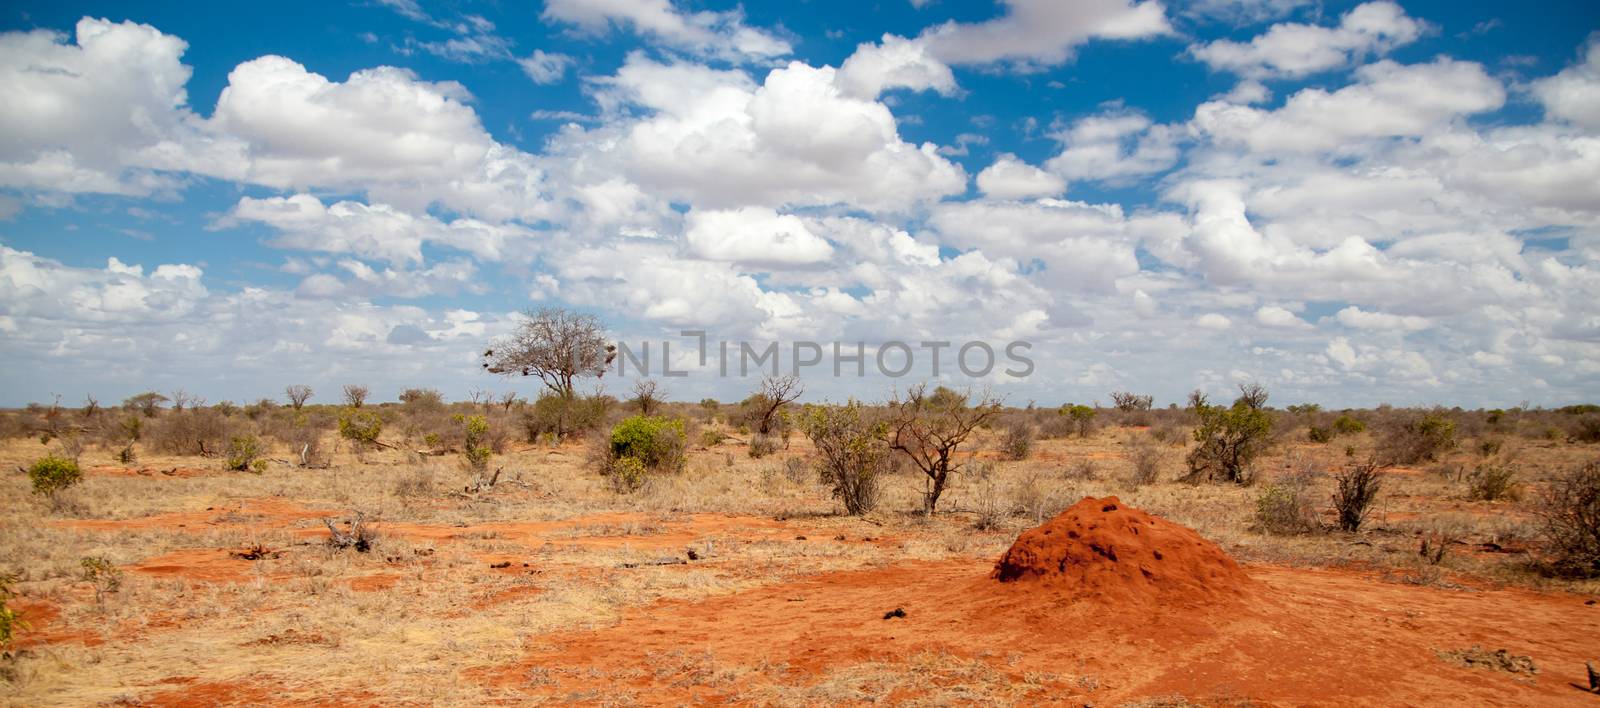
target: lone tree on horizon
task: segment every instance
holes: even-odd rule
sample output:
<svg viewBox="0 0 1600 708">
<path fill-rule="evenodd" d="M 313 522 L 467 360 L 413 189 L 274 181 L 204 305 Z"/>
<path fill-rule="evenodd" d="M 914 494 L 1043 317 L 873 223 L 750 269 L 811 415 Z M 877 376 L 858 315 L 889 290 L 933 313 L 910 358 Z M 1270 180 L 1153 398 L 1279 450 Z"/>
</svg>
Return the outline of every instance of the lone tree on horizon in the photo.
<svg viewBox="0 0 1600 708">
<path fill-rule="evenodd" d="M 490 373 L 508 376 L 536 376 L 551 390 L 565 400 L 575 396 L 574 380 L 584 376 L 602 376 L 615 355 L 615 347 L 607 343 L 602 325 L 596 316 L 571 311 L 557 307 L 542 307 L 525 312 L 515 331 L 507 337 L 496 339 L 483 354 L 483 368 Z"/>
</svg>

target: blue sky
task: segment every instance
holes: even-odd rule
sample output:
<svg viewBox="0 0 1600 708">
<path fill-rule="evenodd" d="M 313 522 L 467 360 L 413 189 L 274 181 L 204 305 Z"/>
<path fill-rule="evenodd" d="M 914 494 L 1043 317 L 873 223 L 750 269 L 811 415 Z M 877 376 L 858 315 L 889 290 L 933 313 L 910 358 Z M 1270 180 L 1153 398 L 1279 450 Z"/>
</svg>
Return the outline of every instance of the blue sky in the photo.
<svg viewBox="0 0 1600 708">
<path fill-rule="evenodd" d="M 993 385 L 1015 403 L 1105 399 L 1112 389 L 1152 392 L 1161 401 L 1261 380 L 1284 402 L 1504 405 L 1594 400 L 1600 385 L 1600 11 L 1592 3 L 1316 2 L 1289 0 L 919 2 L 730 4 L 635 0 L 430 4 L 399 0 L 342 4 L 11 3 L 0 15 L 0 322 L 3 404 L 182 388 L 213 400 L 261 398 L 301 381 L 326 392 L 359 381 L 387 399 L 404 386 L 537 390 L 478 373 L 474 355 L 524 308 L 552 302 L 599 314 L 620 338 L 657 340 L 693 328 L 730 341 L 1029 340 L 1038 366 L 1030 378 L 951 379 L 952 384 Z M 739 397 L 754 382 L 696 371 L 666 386 L 676 398 Z M 903 380 L 816 377 L 811 397 L 877 396 Z"/>
</svg>

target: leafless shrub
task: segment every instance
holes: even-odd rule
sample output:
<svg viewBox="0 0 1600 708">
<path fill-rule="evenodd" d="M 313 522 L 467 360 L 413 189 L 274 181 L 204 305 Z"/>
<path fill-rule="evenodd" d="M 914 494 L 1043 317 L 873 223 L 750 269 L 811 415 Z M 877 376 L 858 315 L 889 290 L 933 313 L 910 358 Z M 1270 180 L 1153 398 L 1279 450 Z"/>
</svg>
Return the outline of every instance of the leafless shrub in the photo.
<svg viewBox="0 0 1600 708">
<path fill-rule="evenodd" d="M 761 433 L 756 433 L 750 439 L 748 445 L 748 453 L 750 457 L 757 459 L 763 458 L 776 452 L 778 448 L 779 440 L 773 436 Z"/>
<path fill-rule="evenodd" d="M 1007 459 L 1018 461 L 1026 459 L 1031 452 L 1034 440 L 1034 432 L 1032 426 L 1025 423 L 1015 423 L 1007 428 L 1001 446 L 1002 451 Z"/>
<path fill-rule="evenodd" d="M 1456 423 L 1441 410 L 1389 421 L 1378 444 L 1378 460 L 1384 464 L 1411 465 L 1426 461 L 1435 461 L 1456 445 Z"/>
<path fill-rule="evenodd" d="M 1600 459 L 1567 472 L 1552 480 L 1541 495 L 1535 510 L 1541 522 L 1541 533 L 1548 566 L 1558 574 L 1582 577 L 1600 576 Z"/>
<path fill-rule="evenodd" d="M 191 407 L 184 410 L 173 410 L 162 416 L 153 424 L 147 427 L 151 429 L 144 437 L 148 443 L 161 453 L 178 455 L 212 456 L 222 453 L 231 436 L 231 430 L 227 419 L 210 409 Z"/>
<path fill-rule="evenodd" d="M 1155 445 L 1146 441 L 1140 441 L 1131 446 L 1129 456 L 1132 467 L 1127 483 L 1130 487 L 1135 488 L 1154 483 L 1159 480 L 1163 459 L 1162 451 Z"/>
<path fill-rule="evenodd" d="M 1373 461 L 1351 465 L 1335 476 L 1336 490 L 1332 501 L 1337 514 L 1339 528 L 1348 532 L 1356 532 L 1365 521 L 1373 506 L 1381 487 L 1381 477 L 1380 466 Z"/>
<path fill-rule="evenodd" d="M 643 415 L 654 415 L 663 403 L 664 394 L 656 380 L 646 378 L 637 380 L 633 387 L 633 396 L 628 401 L 629 405 L 635 408 Z"/>
<path fill-rule="evenodd" d="M 1098 479 L 1099 475 L 1097 466 L 1091 458 L 1080 458 L 1068 465 L 1063 471 L 1063 476 L 1069 480 L 1090 481 Z"/>
</svg>

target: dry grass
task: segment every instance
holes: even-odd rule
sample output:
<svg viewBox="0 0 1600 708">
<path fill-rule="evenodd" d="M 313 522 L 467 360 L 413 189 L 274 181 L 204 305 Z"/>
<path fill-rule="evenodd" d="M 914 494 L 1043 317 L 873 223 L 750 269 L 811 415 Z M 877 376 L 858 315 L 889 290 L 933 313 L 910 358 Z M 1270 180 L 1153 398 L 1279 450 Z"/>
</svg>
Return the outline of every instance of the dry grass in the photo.
<svg viewBox="0 0 1600 708">
<path fill-rule="evenodd" d="M 325 436 L 330 468 L 300 469 L 286 444 L 270 450 L 263 474 L 225 472 L 219 459 L 165 456 L 141 447 L 135 467 L 151 474 L 111 474 L 116 447 L 91 448 L 82 456 L 87 475 L 59 512 L 29 494 L 25 475 L 0 476 L 0 494 L 13 501 L 0 510 L 0 572 L 16 573 L 23 607 L 52 608 L 24 642 L 0 695 L 16 704 L 88 704 L 153 694 L 170 678 L 270 684 L 284 700 L 360 692 L 366 702 L 482 703 L 526 698 L 479 679 L 481 673 L 515 661 L 552 632 L 613 624 L 626 610 L 662 600 L 706 598 L 823 572 L 961 556 L 993 557 L 1018 533 L 1085 495 L 1120 495 L 1125 502 L 1195 528 L 1242 560 L 1297 565 L 1354 565 L 1414 573 L 1420 538 L 1445 538 L 1451 548 L 1434 571 L 1454 582 L 1513 583 L 1594 592 L 1600 581 L 1553 581 L 1527 571 L 1534 529 L 1529 511 L 1515 502 L 1466 500 L 1461 484 L 1431 470 L 1391 469 L 1370 519 L 1359 535 L 1267 536 L 1252 530 L 1256 489 L 1227 485 L 1187 485 L 1137 474 L 1134 453 L 1146 449 L 1146 432 L 1106 427 L 1089 437 L 1039 440 L 1026 461 L 1003 460 L 1004 430 L 983 432 L 974 448 L 990 471 L 982 480 L 958 471 L 936 517 L 920 515 L 924 478 L 904 469 L 885 475 L 879 508 L 863 517 L 846 517 L 813 474 L 793 474 L 809 445 L 801 436 L 767 457 L 752 460 L 736 440 L 691 450 L 684 472 L 653 478 L 637 493 L 620 497 L 585 464 L 581 442 L 557 447 L 513 445 L 493 462 L 506 468 L 498 486 L 483 493 L 464 493 L 470 477 L 452 459 L 389 449 L 361 455 Z M 1030 703 L 1045 696 L 1092 695 L 1079 677 L 1017 676 L 990 660 L 930 653 L 905 664 L 864 663 L 802 680 L 777 667 L 729 668 L 690 651 L 640 668 L 667 682 L 695 682 L 754 703 L 829 703 L 899 697 L 924 703 Z M 1528 439 L 1517 446 L 1520 480 L 1533 491 L 1593 450 L 1563 442 Z M 1290 454 L 1329 470 L 1344 464 L 1347 443 L 1359 458 L 1372 451 L 1371 436 L 1359 433 L 1330 446 L 1285 442 L 1258 466 L 1265 480 L 1280 475 Z M 369 554 L 325 548 L 320 514 L 347 517 L 357 511 L 374 521 L 380 536 Z M 78 576 L 80 558 L 102 555 L 125 569 L 124 586 L 99 604 Z M 0 444 L 0 469 L 13 470 L 48 450 L 34 439 Z M 1309 495 L 1328 526 L 1334 481 L 1324 473 L 1309 481 Z M 280 552 L 255 561 L 230 560 L 226 552 L 259 545 Z M 651 565 L 662 556 L 683 557 L 692 548 L 699 559 L 680 565 Z M 1082 460 L 1093 463 L 1094 476 L 1062 474 Z M 1439 464 L 1472 463 L 1466 445 Z M 626 702 L 635 696 L 617 694 L 566 698 Z M 224 582 L 199 576 L 210 570 L 235 574 Z M 174 468 L 201 470 L 191 477 L 161 473 Z"/>
</svg>

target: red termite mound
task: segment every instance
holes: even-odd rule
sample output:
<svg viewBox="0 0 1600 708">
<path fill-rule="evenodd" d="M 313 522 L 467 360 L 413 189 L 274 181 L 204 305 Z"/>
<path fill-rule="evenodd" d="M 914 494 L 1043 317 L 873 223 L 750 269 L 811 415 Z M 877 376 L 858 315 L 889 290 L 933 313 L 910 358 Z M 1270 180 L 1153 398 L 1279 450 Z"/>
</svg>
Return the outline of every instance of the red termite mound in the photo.
<svg viewBox="0 0 1600 708">
<path fill-rule="evenodd" d="M 1035 584 L 1082 599 L 1093 599 L 1114 603 L 1147 602 L 1205 604 L 1238 597 L 1248 591 L 1252 582 L 1237 563 L 1217 546 L 1188 528 L 1123 505 L 1116 496 L 1101 498 L 1085 498 L 1045 523 L 1023 533 L 997 563 L 992 577 L 1002 582 Z"/>
</svg>

